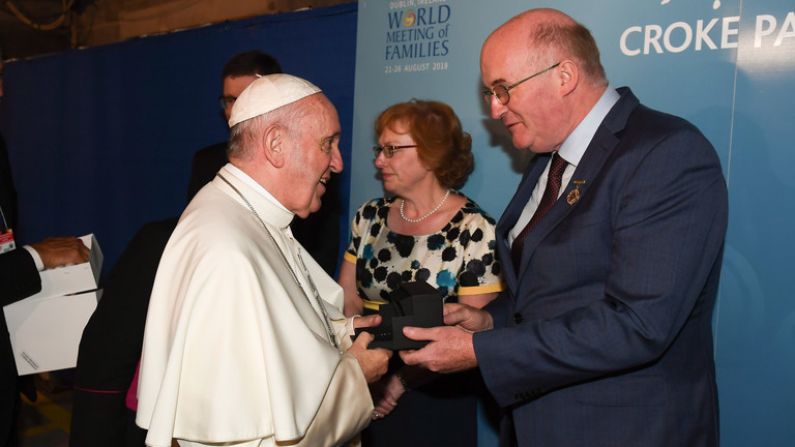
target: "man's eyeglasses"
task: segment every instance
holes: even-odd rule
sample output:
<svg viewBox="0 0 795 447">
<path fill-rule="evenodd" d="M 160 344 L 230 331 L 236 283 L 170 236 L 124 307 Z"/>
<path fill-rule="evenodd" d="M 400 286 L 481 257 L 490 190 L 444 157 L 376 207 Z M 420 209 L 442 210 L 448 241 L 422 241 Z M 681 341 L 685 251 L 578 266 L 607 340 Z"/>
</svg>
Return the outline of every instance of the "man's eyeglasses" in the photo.
<svg viewBox="0 0 795 447">
<path fill-rule="evenodd" d="M 236 96 L 220 96 L 218 99 L 220 107 L 224 109 L 233 105 L 237 98 Z"/>
<path fill-rule="evenodd" d="M 382 151 L 386 158 L 392 158 L 394 154 L 398 151 L 402 149 L 409 148 L 415 148 L 418 146 L 416 145 L 376 145 L 372 147 L 373 152 L 376 159 Z"/>
<path fill-rule="evenodd" d="M 499 84 L 491 88 L 485 88 L 482 93 L 485 101 L 491 104 L 492 97 L 496 97 L 499 102 L 503 105 L 507 105 L 510 100 L 510 96 L 509 91 L 514 88 L 525 82 L 559 66 L 561 62 L 558 62 L 547 68 L 537 72 L 510 85 Z"/>
</svg>

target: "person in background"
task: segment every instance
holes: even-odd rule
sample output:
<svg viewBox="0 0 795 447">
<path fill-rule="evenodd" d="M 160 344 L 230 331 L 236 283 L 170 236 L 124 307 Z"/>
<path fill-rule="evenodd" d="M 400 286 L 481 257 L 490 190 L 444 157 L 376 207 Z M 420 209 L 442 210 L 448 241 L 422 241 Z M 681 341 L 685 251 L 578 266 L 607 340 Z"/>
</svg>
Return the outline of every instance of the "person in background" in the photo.
<svg viewBox="0 0 795 447">
<path fill-rule="evenodd" d="M 41 281 L 39 273 L 44 270 L 87 261 L 89 256 L 88 248 L 77 237 L 62 237 L 48 238 L 33 244 L 17 247 L 13 231 L 17 226 L 17 196 L 11 171 L 8 151 L 1 133 L 0 136 L 0 308 L 37 293 L 41 290 Z M 20 408 L 19 381 L 24 379 L 18 376 L 5 317 L 0 314 L 0 446 L 12 447 L 17 445 L 16 423 Z M 3 58 L 0 50 L 0 102 L 3 96 Z"/>
<path fill-rule="evenodd" d="M 342 314 L 343 292 L 292 236 L 288 225 L 295 215 L 305 217 L 319 209 L 328 178 L 344 169 L 339 149 L 340 127 L 336 110 L 320 89 L 305 80 L 285 74 L 265 75 L 251 83 L 236 100 L 230 116 L 229 163 L 198 193 L 185 210 L 161 257 L 148 311 L 140 373 L 136 422 L 147 430 L 147 446 L 168 446 L 174 438 L 183 447 L 218 445 L 265 447 L 285 444 L 313 446 L 341 444 L 353 438 L 370 420 L 373 404 L 366 387 L 384 373 L 391 353 L 383 349 L 366 349 L 373 336 L 365 332 L 352 341 L 353 329 L 378 324 L 379 316 L 346 319 Z"/>
<path fill-rule="evenodd" d="M 282 73 L 283 71 L 278 61 L 272 56 L 258 50 L 251 50 L 233 55 L 225 64 L 221 73 L 221 81 L 222 93 L 218 99 L 225 125 L 229 120 L 234 102 L 244 89 L 260 76 L 271 74 Z M 228 162 L 227 154 L 228 140 L 205 147 L 196 152 L 193 156 L 187 194 L 188 202 L 195 196 L 198 191 L 213 179 L 220 168 Z"/>
<path fill-rule="evenodd" d="M 345 310 L 348 315 L 362 313 L 364 303 L 384 302 L 405 281 L 424 281 L 437 288 L 446 301 L 481 307 L 496 297 L 503 288 L 500 267 L 495 255 L 494 220 L 473 201 L 456 190 L 464 184 L 474 167 L 470 136 L 462 131 L 460 120 L 448 105 L 440 102 L 413 100 L 389 107 L 380 114 L 375 123 L 378 144 L 375 148 L 375 162 L 385 190 L 391 197 L 371 200 L 358 209 L 352 222 L 350 242 L 340 272 L 339 281 L 345 291 Z M 417 368 L 407 368 L 399 362 L 393 364 L 388 376 L 372 388 L 376 405 L 373 417 L 375 421 L 363 434 L 363 444 L 373 446 L 399 446 L 476 445 L 477 377 L 473 373 L 441 378 Z"/>
<path fill-rule="evenodd" d="M 339 197 L 339 181 L 335 178 L 329 183 L 322 208 L 306 218 L 294 219 L 291 224 L 291 229 L 295 237 L 313 256 L 329 275 L 335 275 L 340 247 L 340 225 L 341 207 Z M 283 72 L 279 62 L 271 56 L 260 51 L 253 50 L 237 54 L 228 60 L 222 71 L 222 94 L 219 98 L 225 122 L 229 121 L 233 104 L 242 91 L 259 76 Z M 212 180 L 218 171 L 227 161 L 227 142 L 221 142 L 202 149 L 196 152 L 193 159 L 188 192 L 189 200 L 206 184 Z"/>
<path fill-rule="evenodd" d="M 718 446 L 718 411 L 711 324 L 717 292 L 727 221 L 727 190 L 717 153 L 699 130 L 687 121 L 644 107 L 627 87 L 615 89 L 608 85 L 593 36 L 585 27 L 557 9 L 531 9 L 509 20 L 489 36 L 482 47 L 480 64 L 484 95 L 492 117 L 506 125 L 516 148 L 536 153 L 497 227 L 497 249 L 508 287 L 505 293 L 481 310 L 460 304 L 447 306 L 444 327 L 403 329 L 408 338 L 431 341 L 423 349 L 401 353 L 404 362 L 443 373 L 478 368 L 490 392 L 505 411 L 501 433 L 503 445 L 536 446 Z"/>
</svg>

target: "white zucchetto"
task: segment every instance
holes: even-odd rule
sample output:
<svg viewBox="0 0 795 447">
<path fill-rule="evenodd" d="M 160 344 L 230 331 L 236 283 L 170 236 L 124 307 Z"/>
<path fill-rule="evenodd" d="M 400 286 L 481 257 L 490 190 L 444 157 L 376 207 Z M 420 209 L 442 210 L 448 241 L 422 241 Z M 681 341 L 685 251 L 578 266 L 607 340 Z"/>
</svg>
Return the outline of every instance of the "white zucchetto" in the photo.
<svg viewBox="0 0 795 447">
<path fill-rule="evenodd" d="M 273 74 L 259 77 L 246 88 L 235 101 L 233 106 L 228 124 L 230 128 L 241 122 L 272 111 L 321 91 L 318 87 L 306 80 L 289 74 Z"/>
</svg>

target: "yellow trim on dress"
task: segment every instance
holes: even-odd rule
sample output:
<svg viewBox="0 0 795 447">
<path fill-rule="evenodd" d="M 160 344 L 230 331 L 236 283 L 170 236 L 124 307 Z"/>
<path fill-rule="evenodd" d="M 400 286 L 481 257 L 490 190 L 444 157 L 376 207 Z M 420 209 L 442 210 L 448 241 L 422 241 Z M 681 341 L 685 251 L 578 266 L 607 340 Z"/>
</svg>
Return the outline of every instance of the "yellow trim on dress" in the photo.
<svg viewBox="0 0 795 447">
<path fill-rule="evenodd" d="M 458 296 L 466 296 L 483 294 L 500 292 L 505 290 L 505 285 L 502 281 L 498 283 L 489 284 L 477 286 L 459 287 L 458 290 Z"/>
<path fill-rule="evenodd" d="M 362 300 L 364 309 L 365 309 L 377 312 L 379 311 L 381 305 L 389 303 L 387 301 L 378 299 L 377 300 L 363 299 Z"/>
</svg>

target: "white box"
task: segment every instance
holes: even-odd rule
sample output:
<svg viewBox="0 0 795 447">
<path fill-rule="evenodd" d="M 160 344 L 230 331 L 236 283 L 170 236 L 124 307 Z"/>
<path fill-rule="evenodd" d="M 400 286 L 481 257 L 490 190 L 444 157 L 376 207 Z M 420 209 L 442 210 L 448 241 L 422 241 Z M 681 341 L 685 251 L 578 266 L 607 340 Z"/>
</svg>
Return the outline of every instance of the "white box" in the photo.
<svg viewBox="0 0 795 447">
<path fill-rule="evenodd" d="M 103 258 L 102 251 L 93 233 L 79 237 L 90 251 L 89 260 L 84 263 L 51 269 L 40 272 L 41 284 L 41 291 L 28 298 L 39 298 L 73 294 L 97 289 Z"/>
<path fill-rule="evenodd" d="M 15 361 L 19 375 L 24 375 L 75 367 L 80 342 L 84 328 L 95 309 L 102 290 L 73 295 L 48 297 L 31 297 L 3 307 L 10 336 Z"/>
</svg>

